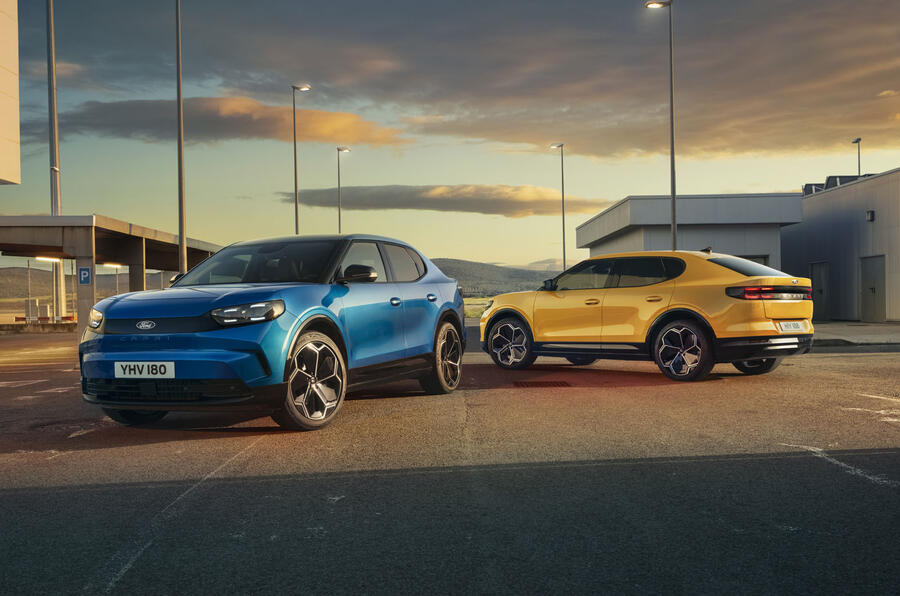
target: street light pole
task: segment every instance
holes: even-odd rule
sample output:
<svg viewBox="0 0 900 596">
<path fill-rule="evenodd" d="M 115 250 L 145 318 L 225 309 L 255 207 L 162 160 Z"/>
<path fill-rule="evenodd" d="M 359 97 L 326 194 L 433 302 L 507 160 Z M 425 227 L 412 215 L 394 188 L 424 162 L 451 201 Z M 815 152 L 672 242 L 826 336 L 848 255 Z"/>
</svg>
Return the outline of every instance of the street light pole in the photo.
<svg viewBox="0 0 900 596">
<path fill-rule="evenodd" d="M 564 272 L 567 268 L 566 263 L 565 218 L 565 187 L 564 164 L 564 143 L 556 143 L 551 145 L 551 148 L 558 148 L 560 153 L 561 190 L 561 204 L 562 226 L 562 269 Z"/>
<path fill-rule="evenodd" d="M 342 199 L 341 176 L 341 154 L 346 153 L 351 151 L 349 147 L 341 146 L 336 147 L 337 155 L 337 172 L 338 194 L 338 234 L 341 234 L 341 207 Z"/>
<path fill-rule="evenodd" d="M 670 95 L 669 109 L 670 115 L 670 182 L 671 204 L 671 242 L 673 251 L 677 249 L 676 189 L 675 146 L 674 110 L 674 33 L 672 0 L 645 1 L 645 8 L 667 8 L 669 24 L 669 65 L 670 83 L 669 87 Z"/>
<path fill-rule="evenodd" d="M 59 149 L 58 114 L 56 84 L 55 37 L 54 9 L 53 0 L 47 0 L 47 61 L 48 83 L 49 137 L 51 204 L 50 215 L 57 216 L 61 215 L 61 186 L 59 162 L 60 158 Z M 63 298 L 65 290 L 64 273 L 61 263 L 53 263 L 51 267 L 51 285 L 53 314 L 54 320 L 60 320 L 66 311 L 66 306 Z"/>
<path fill-rule="evenodd" d="M 184 163 L 183 101 L 182 88 L 182 54 L 181 31 L 181 0 L 175 0 L 176 16 L 177 91 L 177 141 L 178 163 L 178 207 L 179 229 L 179 272 L 183 274 L 187 272 L 186 233 L 185 198 Z"/>
<path fill-rule="evenodd" d="M 858 177 L 862 176 L 861 175 L 861 137 L 857 137 L 852 143 L 857 145 L 858 161 Z"/>
<path fill-rule="evenodd" d="M 307 84 L 301 85 L 291 85 L 292 93 L 292 116 L 293 138 L 293 158 L 294 180 L 294 196 L 295 218 L 295 235 L 299 235 L 299 198 L 298 175 L 297 140 L 296 129 L 296 91 L 307 92 L 312 88 Z"/>
</svg>

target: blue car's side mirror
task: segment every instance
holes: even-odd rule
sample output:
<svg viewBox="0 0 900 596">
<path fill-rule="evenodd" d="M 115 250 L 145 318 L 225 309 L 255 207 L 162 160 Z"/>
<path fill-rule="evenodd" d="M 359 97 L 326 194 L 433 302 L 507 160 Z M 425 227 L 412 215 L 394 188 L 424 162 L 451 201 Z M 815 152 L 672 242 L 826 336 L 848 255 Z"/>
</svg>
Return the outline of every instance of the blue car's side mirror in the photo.
<svg viewBox="0 0 900 596">
<path fill-rule="evenodd" d="M 170 278 L 170 283 L 174 283 L 180 279 L 184 276 L 184 273 L 177 273 Z"/>
<path fill-rule="evenodd" d="M 343 275 L 339 276 L 337 280 L 338 283 L 369 282 L 373 282 L 377 280 L 378 274 L 372 266 L 353 264 L 348 266 L 344 270 Z"/>
</svg>

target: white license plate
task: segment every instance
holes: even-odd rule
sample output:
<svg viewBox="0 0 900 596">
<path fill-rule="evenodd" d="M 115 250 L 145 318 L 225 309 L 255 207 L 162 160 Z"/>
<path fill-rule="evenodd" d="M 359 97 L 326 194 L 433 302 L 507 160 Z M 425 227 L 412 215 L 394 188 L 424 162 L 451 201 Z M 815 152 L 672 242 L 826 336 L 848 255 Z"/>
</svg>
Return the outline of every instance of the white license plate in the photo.
<svg viewBox="0 0 900 596">
<path fill-rule="evenodd" d="M 175 363 L 171 361 L 166 362 L 158 361 L 146 361 L 142 362 L 114 362 L 115 378 L 175 378 Z"/>
<path fill-rule="evenodd" d="M 783 332 L 798 331 L 806 331 L 806 321 L 781 321 L 777 323 L 779 330 Z"/>
</svg>

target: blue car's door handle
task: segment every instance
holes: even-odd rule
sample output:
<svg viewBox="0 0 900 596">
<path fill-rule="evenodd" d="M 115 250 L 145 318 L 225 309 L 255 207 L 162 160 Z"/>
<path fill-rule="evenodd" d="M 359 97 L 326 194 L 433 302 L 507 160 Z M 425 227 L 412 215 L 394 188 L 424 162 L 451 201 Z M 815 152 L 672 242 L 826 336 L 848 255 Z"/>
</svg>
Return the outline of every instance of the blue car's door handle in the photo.
<svg viewBox="0 0 900 596">
<path fill-rule="evenodd" d="M 429 293 L 426 297 L 428 301 L 433 302 L 435 302 L 437 298 L 435 294 Z"/>
<path fill-rule="evenodd" d="M 396 297 L 392 297 L 390 300 L 390 304 L 393 306 L 400 306 L 401 302 L 400 298 Z"/>
</svg>

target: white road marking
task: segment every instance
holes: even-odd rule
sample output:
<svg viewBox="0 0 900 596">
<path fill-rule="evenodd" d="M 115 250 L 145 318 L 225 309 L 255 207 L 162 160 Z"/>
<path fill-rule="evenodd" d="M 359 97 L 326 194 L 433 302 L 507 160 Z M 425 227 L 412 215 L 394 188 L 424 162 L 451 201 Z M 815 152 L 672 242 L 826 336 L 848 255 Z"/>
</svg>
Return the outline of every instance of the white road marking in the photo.
<svg viewBox="0 0 900 596">
<path fill-rule="evenodd" d="M 863 393 L 858 393 L 857 395 L 871 398 L 885 400 L 892 401 L 900 403 L 900 398 L 881 396 Z"/>
<path fill-rule="evenodd" d="M 84 429 L 76 431 L 67 436 L 69 439 L 84 435 L 95 431 L 99 429 L 95 428 L 91 428 L 89 429 Z"/>
<path fill-rule="evenodd" d="M 808 451 L 816 457 L 838 466 L 845 472 L 851 475 L 860 477 L 877 485 L 895 488 L 900 487 L 900 482 L 886 478 L 881 475 L 874 475 L 829 456 L 823 449 L 811 446 L 780 443 L 784 446 L 798 448 Z"/>
<path fill-rule="evenodd" d="M 37 398 L 39 396 L 29 395 L 27 396 L 20 396 L 13 399 L 17 400 L 28 400 Z"/>
<path fill-rule="evenodd" d="M 875 410 L 863 408 L 841 407 L 840 409 L 848 411 L 857 411 L 871 413 L 884 416 L 895 415 L 900 415 L 900 410 L 895 409 L 879 410 Z"/>
<path fill-rule="evenodd" d="M 45 382 L 47 382 L 47 379 L 39 379 L 37 380 L 29 380 L 7 381 L 0 381 L 0 387 L 5 388 L 17 388 L 35 384 Z"/>
<path fill-rule="evenodd" d="M 176 517 L 179 513 L 174 507 L 204 483 L 241 456 L 250 450 L 263 439 L 264 435 L 259 437 L 249 445 L 228 459 L 219 466 L 204 476 L 173 500 L 150 519 L 149 530 L 144 531 L 108 559 L 99 572 L 99 581 L 105 584 L 103 593 L 110 593 L 143 554 L 153 543 L 155 539 L 162 529 L 165 522 Z M 87 593 L 94 593 L 98 591 L 92 583 L 88 583 L 83 587 L 82 592 Z"/>
<path fill-rule="evenodd" d="M 76 387 L 58 387 L 39 391 L 36 393 L 62 393 L 72 391 L 76 389 Z"/>
</svg>

